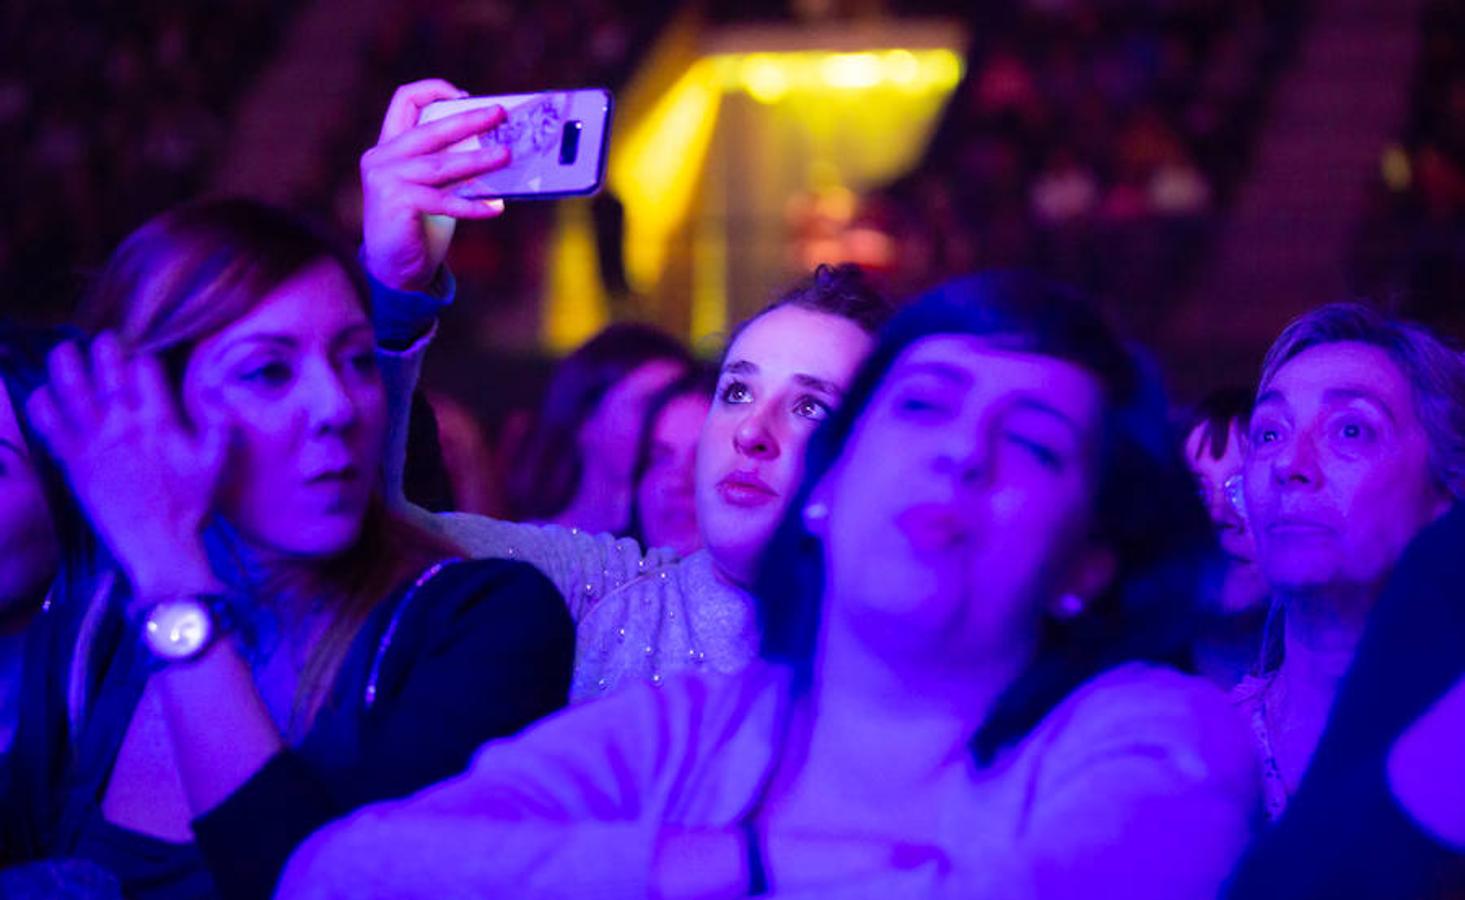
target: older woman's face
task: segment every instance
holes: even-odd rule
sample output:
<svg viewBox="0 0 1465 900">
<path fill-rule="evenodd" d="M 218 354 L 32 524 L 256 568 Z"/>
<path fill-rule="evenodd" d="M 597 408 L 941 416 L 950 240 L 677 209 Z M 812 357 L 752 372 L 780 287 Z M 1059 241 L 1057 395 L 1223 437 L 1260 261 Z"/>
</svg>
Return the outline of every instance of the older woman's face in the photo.
<svg viewBox="0 0 1465 900">
<path fill-rule="evenodd" d="M 1342 342 L 1311 347 L 1284 364 L 1260 393 L 1252 419 L 1243 481 L 1248 519 L 1253 528 L 1262 572 L 1273 589 L 1304 591 L 1337 586 L 1380 587 L 1413 535 L 1445 509 L 1449 502 L 1430 476 L 1427 435 L 1416 415 L 1410 383 L 1384 350 L 1367 344 Z"/>
<path fill-rule="evenodd" d="M 244 317 L 200 344 L 189 360 L 184 377 L 185 405 L 196 418 L 204 404 L 220 405 L 233 426 L 231 449 L 222 477 L 217 509 L 253 544 L 280 553 L 309 556 L 339 553 L 355 542 L 376 482 L 386 427 L 385 395 L 376 366 L 371 327 L 346 274 L 332 262 L 318 262 L 281 286 Z"/>
<path fill-rule="evenodd" d="M 973 660 L 990 651 L 1006 653 L 1032 644 L 1042 609 L 1064 593 L 1103 585 L 1090 575 L 1087 536 L 1093 485 L 1092 465 L 1102 411 L 1100 386 L 1078 366 L 1049 357 L 995 349 L 970 336 L 942 335 L 919 340 L 898 357 L 856 425 L 843 454 L 814 494 L 828 509 L 827 527 L 810 522 L 824 537 L 830 620 L 888 653 Z"/>
<path fill-rule="evenodd" d="M 13 406 L 7 392 L 0 386 L 0 628 L 12 617 L 25 611 L 21 607 L 40 598 L 55 575 L 59 549 L 53 523 L 40 480 L 34 467 Z"/>
</svg>

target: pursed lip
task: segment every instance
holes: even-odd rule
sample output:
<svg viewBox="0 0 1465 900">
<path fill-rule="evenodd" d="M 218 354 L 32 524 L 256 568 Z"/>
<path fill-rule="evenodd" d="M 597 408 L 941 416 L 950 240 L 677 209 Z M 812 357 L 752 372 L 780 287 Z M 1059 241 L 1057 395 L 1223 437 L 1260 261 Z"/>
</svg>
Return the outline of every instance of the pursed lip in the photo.
<svg viewBox="0 0 1465 900">
<path fill-rule="evenodd" d="M 305 479 L 305 483 L 309 485 L 321 485 L 342 484 L 354 482 L 360 477 L 360 469 L 354 465 L 348 464 L 319 470 Z"/>
<path fill-rule="evenodd" d="M 1285 535 L 1306 536 L 1331 534 L 1334 530 L 1331 525 L 1317 519 L 1291 514 L 1277 517 L 1267 524 L 1267 531 L 1272 534 L 1279 535 Z"/>
<path fill-rule="evenodd" d="M 938 502 L 923 502 L 912 505 L 896 515 L 894 521 L 897 527 L 918 552 L 940 552 L 966 544 L 972 536 L 972 527 L 960 510 L 954 504 Z"/>
<path fill-rule="evenodd" d="M 716 485 L 716 490 L 725 502 L 738 506 L 759 506 L 772 501 L 778 497 L 778 492 L 759 477 L 755 472 L 744 470 L 730 473 L 722 478 Z"/>
</svg>

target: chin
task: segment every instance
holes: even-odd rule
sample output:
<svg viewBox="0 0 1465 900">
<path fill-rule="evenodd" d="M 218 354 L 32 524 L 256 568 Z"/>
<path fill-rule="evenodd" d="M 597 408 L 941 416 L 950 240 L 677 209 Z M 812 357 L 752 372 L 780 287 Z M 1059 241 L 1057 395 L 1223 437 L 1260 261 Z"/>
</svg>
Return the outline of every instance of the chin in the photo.
<svg viewBox="0 0 1465 900">
<path fill-rule="evenodd" d="M 361 516 L 343 517 L 328 517 L 298 523 L 296 527 L 284 532 L 277 528 L 262 529 L 258 532 L 259 542 L 289 556 L 304 557 L 333 557 L 345 552 L 355 545 L 360 536 L 363 520 Z"/>
</svg>

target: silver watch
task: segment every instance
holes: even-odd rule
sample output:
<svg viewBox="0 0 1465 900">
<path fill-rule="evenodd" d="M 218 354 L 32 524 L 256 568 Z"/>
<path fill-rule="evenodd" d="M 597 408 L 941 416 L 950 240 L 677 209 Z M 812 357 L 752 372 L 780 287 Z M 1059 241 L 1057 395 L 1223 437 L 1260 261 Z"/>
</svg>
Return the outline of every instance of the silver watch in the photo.
<svg viewBox="0 0 1465 900">
<path fill-rule="evenodd" d="M 197 658 L 210 646 L 216 636 L 217 628 L 208 598 L 202 595 L 184 595 L 155 603 L 146 613 L 141 624 L 143 641 L 151 654 L 158 660 L 165 663 L 183 662 Z"/>
</svg>

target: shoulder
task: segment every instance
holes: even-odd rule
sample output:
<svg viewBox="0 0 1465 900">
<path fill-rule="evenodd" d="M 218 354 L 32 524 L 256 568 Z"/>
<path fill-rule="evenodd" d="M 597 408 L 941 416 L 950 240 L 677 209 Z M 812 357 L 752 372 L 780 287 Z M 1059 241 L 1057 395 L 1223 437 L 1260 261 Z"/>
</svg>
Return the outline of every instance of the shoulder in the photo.
<svg viewBox="0 0 1465 900">
<path fill-rule="evenodd" d="M 521 638 L 531 631 L 557 633 L 573 640 L 573 625 L 557 588 L 545 575 L 531 565 L 508 559 L 445 560 L 429 568 L 404 587 L 403 613 L 418 618 L 428 631 L 449 638 L 460 638 L 470 631 L 491 631 L 500 635 L 500 639 Z"/>
<path fill-rule="evenodd" d="M 1040 726 L 1035 737 L 1060 761 L 1079 763 L 1117 756 L 1142 756 L 1167 763 L 1181 773 L 1197 778 L 1223 775 L 1246 779 L 1252 767 L 1249 745 L 1242 720 L 1221 691 L 1202 679 L 1159 666 L 1130 663 L 1100 674 L 1073 692 Z"/>
</svg>

